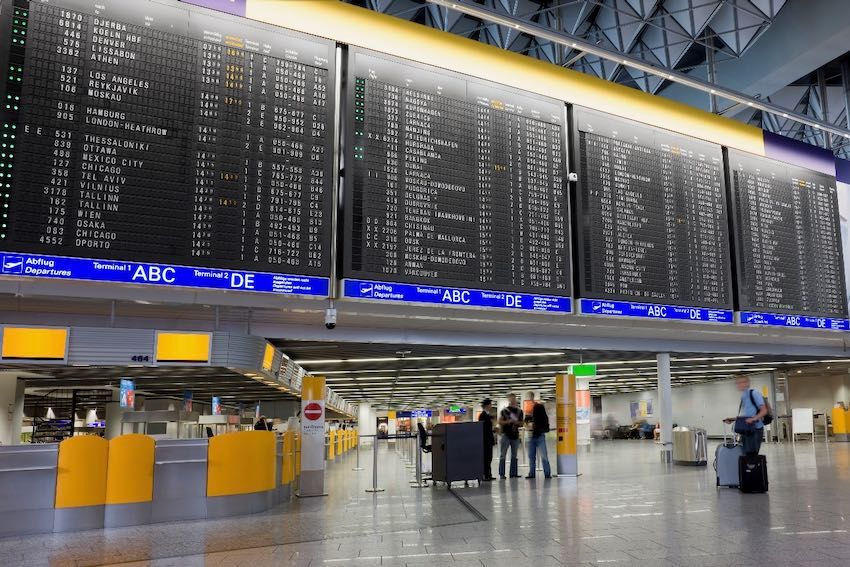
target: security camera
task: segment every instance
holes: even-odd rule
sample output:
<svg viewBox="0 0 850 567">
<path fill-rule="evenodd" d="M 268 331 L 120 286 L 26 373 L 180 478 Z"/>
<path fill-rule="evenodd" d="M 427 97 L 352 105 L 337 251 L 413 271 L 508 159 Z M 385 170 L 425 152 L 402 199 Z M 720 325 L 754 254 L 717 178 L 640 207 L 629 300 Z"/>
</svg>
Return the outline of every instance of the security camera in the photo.
<svg viewBox="0 0 850 567">
<path fill-rule="evenodd" d="M 337 310 L 334 308 L 327 308 L 325 315 L 325 325 L 326 329 L 331 330 L 335 329 L 337 320 Z"/>
</svg>

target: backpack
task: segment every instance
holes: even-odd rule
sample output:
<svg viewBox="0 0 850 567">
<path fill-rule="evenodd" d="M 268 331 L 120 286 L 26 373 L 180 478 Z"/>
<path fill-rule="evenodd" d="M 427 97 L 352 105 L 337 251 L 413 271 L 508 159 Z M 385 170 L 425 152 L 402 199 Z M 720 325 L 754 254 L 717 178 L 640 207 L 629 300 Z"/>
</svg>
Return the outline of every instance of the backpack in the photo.
<svg viewBox="0 0 850 567">
<path fill-rule="evenodd" d="M 764 397 L 764 404 L 767 410 L 766 414 L 762 419 L 762 423 L 765 425 L 769 425 L 774 421 L 773 413 L 772 409 L 767 399 Z M 749 392 L 750 399 L 753 405 L 754 406 L 758 407 L 755 402 L 753 393 L 753 389 L 750 389 Z"/>
</svg>

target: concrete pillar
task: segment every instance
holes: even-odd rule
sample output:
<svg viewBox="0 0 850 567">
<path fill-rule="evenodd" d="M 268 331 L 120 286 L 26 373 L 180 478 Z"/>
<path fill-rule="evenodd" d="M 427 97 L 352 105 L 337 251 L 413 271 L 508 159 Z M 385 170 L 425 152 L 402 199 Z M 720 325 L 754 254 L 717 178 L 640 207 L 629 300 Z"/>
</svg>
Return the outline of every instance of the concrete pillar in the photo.
<svg viewBox="0 0 850 567">
<path fill-rule="evenodd" d="M 375 413 L 370 404 L 366 403 L 360 403 L 358 411 L 358 427 L 360 436 L 375 435 L 376 427 L 376 422 Z M 363 439 L 364 444 L 371 445 L 371 438 Z"/>
<path fill-rule="evenodd" d="M 112 393 L 112 401 L 108 402 L 105 407 L 105 428 L 104 435 L 105 439 L 109 440 L 122 435 L 122 419 L 125 413 L 135 410 L 132 408 L 124 408 L 120 407 L 120 390 L 115 389 Z M 125 429 L 126 433 L 135 433 L 135 424 L 129 424 Z"/>
<path fill-rule="evenodd" d="M 20 444 L 20 439 L 22 427 L 25 389 L 25 381 L 18 378 L 17 373 L 13 372 L 0 372 L 0 442 L 4 445 L 13 445 Z"/>
<path fill-rule="evenodd" d="M 670 357 L 669 353 L 659 353 L 657 356 L 657 377 L 658 389 L 661 450 L 661 460 L 666 463 L 672 462 L 672 398 L 670 364 Z"/>
</svg>

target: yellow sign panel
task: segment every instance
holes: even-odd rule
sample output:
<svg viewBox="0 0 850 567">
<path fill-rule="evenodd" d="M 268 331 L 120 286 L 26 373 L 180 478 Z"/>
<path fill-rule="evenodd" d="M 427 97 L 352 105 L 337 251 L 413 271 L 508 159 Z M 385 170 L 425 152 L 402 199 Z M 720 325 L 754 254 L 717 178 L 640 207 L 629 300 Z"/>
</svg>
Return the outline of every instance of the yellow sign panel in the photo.
<svg viewBox="0 0 850 567">
<path fill-rule="evenodd" d="M 167 332 L 157 332 L 156 357 L 157 362 L 209 362 L 211 338 L 210 333 L 189 333 Z"/>
<path fill-rule="evenodd" d="M 387 418 L 390 419 L 396 419 L 396 412 L 395 410 L 391 410 L 387 412 Z"/>
<path fill-rule="evenodd" d="M 207 497 L 255 493 L 269 491 L 275 489 L 276 459 L 276 436 L 272 431 L 242 431 L 213 437 L 209 440 L 207 472 Z"/>
<path fill-rule="evenodd" d="M 153 494 L 155 440 L 148 435 L 130 434 L 117 437 L 109 441 L 106 488 L 106 504 L 125 504 L 151 501 Z"/>
<path fill-rule="evenodd" d="M 100 437 L 87 435 L 69 438 L 61 442 L 59 446 L 55 500 L 55 508 L 69 508 L 102 505 L 106 503 L 107 473 L 107 466 L 109 442 Z"/>
<path fill-rule="evenodd" d="M 271 344 L 267 343 L 265 349 L 262 364 L 262 369 L 267 371 L 271 371 L 273 363 L 275 350 Z"/>
<path fill-rule="evenodd" d="M 3 359 L 32 359 L 61 360 L 65 359 L 68 336 L 68 329 L 6 327 L 3 329 L 2 354 Z"/>
<path fill-rule="evenodd" d="M 575 455 L 577 451 L 576 408 L 576 380 L 574 375 L 567 375 L 559 374 L 556 378 L 556 399 L 557 455 Z"/>
<path fill-rule="evenodd" d="M 324 400 L 325 396 L 325 380 L 324 376 L 305 376 L 302 381 L 301 392 L 302 400 L 308 400 L 313 401 L 320 400 Z"/>
</svg>

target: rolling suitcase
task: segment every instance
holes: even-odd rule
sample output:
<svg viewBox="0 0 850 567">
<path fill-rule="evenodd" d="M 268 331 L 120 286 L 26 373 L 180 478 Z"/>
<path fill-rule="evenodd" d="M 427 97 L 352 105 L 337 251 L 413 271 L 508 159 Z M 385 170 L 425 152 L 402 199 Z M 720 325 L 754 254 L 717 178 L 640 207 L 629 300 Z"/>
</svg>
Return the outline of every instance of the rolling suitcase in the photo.
<svg viewBox="0 0 850 567">
<path fill-rule="evenodd" d="M 763 493 L 768 491 L 768 482 L 766 462 L 766 457 L 763 455 L 755 455 L 751 456 L 743 455 L 739 458 L 739 469 L 740 483 L 739 488 L 742 492 L 749 493 Z"/>
<path fill-rule="evenodd" d="M 743 455 L 743 450 L 741 446 L 734 441 L 734 437 L 727 436 L 726 427 L 724 424 L 724 438 L 723 443 L 716 448 L 715 454 L 714 467 L 716 471 L 717 481 L 717 486 L 732 487 L 740 487 L 740 460 Z"/>
</svg>

